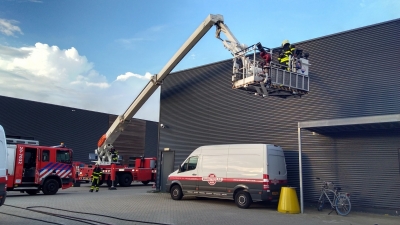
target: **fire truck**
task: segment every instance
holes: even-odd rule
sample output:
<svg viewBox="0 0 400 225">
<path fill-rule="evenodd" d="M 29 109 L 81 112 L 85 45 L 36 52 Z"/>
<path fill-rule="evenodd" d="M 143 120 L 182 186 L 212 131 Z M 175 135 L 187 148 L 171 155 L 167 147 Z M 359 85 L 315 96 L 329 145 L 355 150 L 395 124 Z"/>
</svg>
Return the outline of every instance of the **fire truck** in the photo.
<svg viewBox="0 0 400 225">
<path fill-rule="evenodd" d="M 3 128 L 0 124 L 0 206 L 4 204 L 6 198 L 7 184 L 7 179 L 8 181 L 7 174 L 7 148 L 5 138 L 5 133 Z"/>
<path fill-rule="evenodd" d="M 6 138 L 5 142 L 7 143 L 6 172 L 7 170 L 6 187 L 6 191 L 19 191 L 23 193 L 25 192 L 30 195 L 35 195 L 41 191 L 46 195 L 53 195 L 57 193 L 59 189 L 66 189 L 73 186 L 75 170 L 72 164 L 73 150 L 65 147 L 63 145 L 48 147 L 50 146 L 40 146 L 39 141 L 18 139 Z"/>
<path fill-rule="evenodd" d="M 119 183 L 119 186 L 124 187 L 130 186 L 133 181 L 141 182 L 145 185 L 151 182 L 155 182 L 156 176 L 156 157 L 149 157 L 147 158 L 141 157 L 135 159 L 135 165 L 134 167 L 118 164 L 115 165 L 115 185 Z M 87 182 L 91 181 L 91 176 L 93 172 L 94 166 L 92 165 L 81 164 L 78 171 L 77 180 Z M 111 170 L 111 166 L 103 164 L 99 166 L 102 170 L 103 174 L 100 180 L 100 185 L 106 183 L 108 187 L 112 186 Z"/>
</svg>

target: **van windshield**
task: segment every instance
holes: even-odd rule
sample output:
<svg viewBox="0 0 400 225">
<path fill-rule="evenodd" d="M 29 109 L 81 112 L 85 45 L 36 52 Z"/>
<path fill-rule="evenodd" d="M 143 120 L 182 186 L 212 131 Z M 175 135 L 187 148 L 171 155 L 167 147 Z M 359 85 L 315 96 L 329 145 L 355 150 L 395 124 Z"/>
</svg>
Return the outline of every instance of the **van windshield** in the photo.
<svg viewBox="0 0 400 225">
<path fill-rule="evenodd" d="M 185 161 L 185 162 L 181 167 L 180 173 L 181 172 L 183 172 L 192 170 L 196 169 L 198 160 L 198 157 L 196 156 L 194 157 L 192 157 Z"/>
</svg>

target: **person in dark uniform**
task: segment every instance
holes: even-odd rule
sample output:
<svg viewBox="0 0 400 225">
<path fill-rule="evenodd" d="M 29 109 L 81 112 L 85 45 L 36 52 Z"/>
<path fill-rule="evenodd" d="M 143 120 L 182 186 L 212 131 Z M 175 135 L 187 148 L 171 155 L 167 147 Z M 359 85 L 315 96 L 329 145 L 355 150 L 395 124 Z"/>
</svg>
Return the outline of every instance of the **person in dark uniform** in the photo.
<svg viewBox="0 0 400 225">
<path fill-rule="evenodd" d="M 96 165 L 93 171 L 92 176 L 92 184 L 90 190 L 90 192 L 93 192 L 94 188 L 96 188 L 96 192 L 100 191 L 99 190 L 99 185 L 101 175 L 102 177 L 102 172 L 101 168 L 100 168 L 98 163 L 96 163 Z"/>
</svg>

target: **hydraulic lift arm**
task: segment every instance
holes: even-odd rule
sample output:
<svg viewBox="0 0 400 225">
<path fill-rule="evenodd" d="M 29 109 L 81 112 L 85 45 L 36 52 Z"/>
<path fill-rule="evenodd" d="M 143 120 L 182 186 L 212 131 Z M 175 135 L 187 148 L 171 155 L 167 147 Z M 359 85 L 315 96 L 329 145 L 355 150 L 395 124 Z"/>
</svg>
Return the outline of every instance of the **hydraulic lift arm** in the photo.
<svg viewBox="0 0 400 225">
<path fill-rule="evenodd" d="M 132 118 L 142 106 L 156 90 L 160 86 L 162 82 L 182 59 L 194 46 L 209 30 L 213 26 L 218 23 L 223 23 L 223 16 L 218 14 L 214 15 L 210 14 L 207 17 L 187 40 L 162 69 L 159 73 L 153 76 L 149 82 L 124 113 L 117 118 L 105 134 L 100 139 L 98 142 L 98 149 L 95 151 L 98 157 L 98 164 L 104 164 L 104 159 L 108 157 L 107 161 L 110 162 L 111 157 L 110 150 L 114 142 L 124 129 L 124 127 Z"/>
</svg>

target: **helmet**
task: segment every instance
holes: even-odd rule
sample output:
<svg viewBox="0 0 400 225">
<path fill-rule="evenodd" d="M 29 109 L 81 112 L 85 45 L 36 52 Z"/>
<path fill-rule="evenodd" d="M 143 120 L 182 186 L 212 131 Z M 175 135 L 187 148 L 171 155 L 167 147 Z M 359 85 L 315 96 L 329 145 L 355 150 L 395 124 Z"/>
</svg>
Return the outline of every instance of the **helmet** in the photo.
<svg viewBox="0 0 400 225">
<path fill-rule="evenodd" d="M 290 44 L 289 40 L 284 40 L 282 43 L 281 47 L 282 45 L 282 47 L 286 44 Z"/>
</svg>

